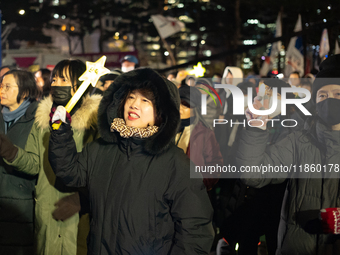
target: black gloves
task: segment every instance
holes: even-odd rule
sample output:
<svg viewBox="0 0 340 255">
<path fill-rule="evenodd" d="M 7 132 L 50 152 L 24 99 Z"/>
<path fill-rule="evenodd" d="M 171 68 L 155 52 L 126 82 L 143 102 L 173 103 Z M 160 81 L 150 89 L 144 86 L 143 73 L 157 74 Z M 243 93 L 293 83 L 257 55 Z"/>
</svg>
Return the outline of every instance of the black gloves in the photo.
<svg viewBox="0 0 340 255">
<path fill-rule="evenodd" d="M 18 148 L 12 143 L 6 135 L 2 134 L 0 134 L 0 156 L 9 162 L 11 162 L 15 159 L 18 152 Z"/>
</svg>

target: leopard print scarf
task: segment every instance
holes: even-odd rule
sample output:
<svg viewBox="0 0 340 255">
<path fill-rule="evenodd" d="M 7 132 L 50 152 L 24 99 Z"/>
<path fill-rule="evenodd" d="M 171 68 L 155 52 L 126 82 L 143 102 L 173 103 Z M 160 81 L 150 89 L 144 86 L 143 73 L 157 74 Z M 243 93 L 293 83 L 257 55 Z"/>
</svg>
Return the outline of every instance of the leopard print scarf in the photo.
<svg viewBox="0 0 340 255">
<path fill-rule="evenodd" d="M 145 128 L 141 128 L 126 126 L 124 119 L 120 118 L 115 118 L 112 123 L 111 126 L 110 131 L 113 132 L 115 131 L 119 132 L 121 137 L 126 138 L 133 137 L 142 138 L 146 138 L 150 137 L 156 133 L 157 133 L 159 128 L 156 126 L 149 126 Z"/>
</svg>

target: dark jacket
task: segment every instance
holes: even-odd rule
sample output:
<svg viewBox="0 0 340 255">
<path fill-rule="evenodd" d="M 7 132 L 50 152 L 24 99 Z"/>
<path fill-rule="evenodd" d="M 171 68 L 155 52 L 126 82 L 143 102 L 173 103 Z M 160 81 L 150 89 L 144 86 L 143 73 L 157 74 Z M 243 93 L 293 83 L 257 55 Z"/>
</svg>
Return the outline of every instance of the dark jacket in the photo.
<svg viewBox="0 0 340 255">
<path fill-rule="evenodd" d="M 1 157 L 0 160 L 0 254 L 26 254 L 33 254 L 34 239 L 34 228 L 33 224 L 34 214 L 34 203 L 33 196 L 36 180 L 36 176 L 32 176 L 17 172 L 10 166 L 5 163 Z M 16 145 L 24 149 L 29 134 L 33 124 L 34 118 L 38 103 L 34 100 L 29 106 L 25 114 L 10 127 L 7 132 L 7 137 Z M 0 110 L 0 133 L 5 133 L 5 123 Z"/>
<path fill-rule="evenodd" d="M 266 150 L 266 142 L 268 138 L 268 133 L 258 129 L 245 130 L 240 140 L 240 145 L 237 150 L 236 159 L 238 167 L 245 166 L 269 166 L 292 166 L 291 172 L 281 172 L 273 174 L 264 174 L 256 172 L 250 173 L 245 173 L 243 181 L 248 185 L 259 188 L 269 184 L 281 183 L 288 178 L 288 182 L 282 207 L 278 238 L 278 248 L 276 254 L 298 255 L 339 254 L 340 252 L 337 235 L 323 234 L 320 228 L 319 214 L 319 210 L 323 208 L 336 207 L 340 207 L 339 190 L 339 171 L 334 170 L 332 178 L 324 178 L 325 172 L 329 172 L 331 164 L 335 166 L 340 164 L 340 131 L 333 131 L 327 130 L 325 126 L 318 122 L 314 128 L 306 126 L 307 130 L 291 133 L 286 138 L 271 146 Z M 313 168 L 312 164 L 322 166 L 321 172 L 314 171 L 310 170 L 304 173 L 300 173 L 300 164 L 303 170 L 306 167 Z M 296 173 L 294 173 L 294 166 L 296 166 Z M 323 167 L 327 166 L 326 170 Z"/>
<path fill-rule="evenodd" d="M 214 236 L 211 224 L 212 210 L 204 185 L 201 178 L 190 179 L 190 162 L 186 155 L 172 143 L 179 123 L 179 97 L 176 86 L 167 81 L 150 69 L 139 69 L 119 76 L 104 94 L 98 113 L 98 121 L 101 138 L 86 146 L 81 153 L 77 154 L 72 139 L 72 131 L 61 134 L 52 131 L 49 150 L 49 158 L 56 175 L 62 179 L 66 185 L 76 187 L 87 186 L 89 190 L 91 211 L 92 217 L 88 242 L 88 254 L 128 254 L 132 255 L 167 254 L 209 254 Z M 117 116 L 120 103 L 129 90 L 146 87 L 151 88 L 155 93 L 156 107 L 162 115 L 162 123 L 157 133 L 147 139 L 129 138 L 121 138 L 118 132 L 110 132 L 110 125 Z"/>
</svg>

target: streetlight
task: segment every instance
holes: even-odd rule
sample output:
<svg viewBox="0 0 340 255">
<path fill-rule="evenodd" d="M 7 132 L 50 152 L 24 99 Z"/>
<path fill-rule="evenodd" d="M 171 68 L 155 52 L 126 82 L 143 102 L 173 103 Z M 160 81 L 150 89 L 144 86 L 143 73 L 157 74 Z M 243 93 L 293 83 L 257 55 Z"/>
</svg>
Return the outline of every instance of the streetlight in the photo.
<svg viewBox="0 0 340 255">
<path fill-rule="evenodd" d="M 20 11 L 19 9 L 19 14 L 22 15 L 26 14 L 25 13 L 25 10 L 21 9 Z"/>
</svg>

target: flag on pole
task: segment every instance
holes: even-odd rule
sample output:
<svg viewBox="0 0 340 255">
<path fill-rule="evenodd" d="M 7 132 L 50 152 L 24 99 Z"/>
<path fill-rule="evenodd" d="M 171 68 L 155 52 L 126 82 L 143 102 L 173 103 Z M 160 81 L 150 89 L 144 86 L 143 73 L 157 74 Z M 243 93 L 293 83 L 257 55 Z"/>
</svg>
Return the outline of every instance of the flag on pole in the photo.
<svg viewBox="0 0 340 255">
<path fill-rule="evenodd" d="M 286 57 L 285 76 L 288 77 L 292 72 L 297 71 L 300 73 L 300 76 L 303 76 L 304 72 L 304 61 L 303 50 L 302 37 L 300 36 L 295 36 L 290 39 L 290 40 L 287 51 L 286 52 Z M 301 15 L 299 14 L 297 23 L 296 24 L 293 32 L 297 32 L 302 31 L 302 28 Z"/>
<path fill-rule="evenodd" d="M 182 30 L 185 26 L 185 24 L 177 19 L 172 17 L 165 17 L 161 15 L 151 15 L 151 17 L 156 28 L 160 36 L 164 39 Z"/>
<path fill-rule="evenodd" d="M 328 33 L 327 29 L 324 29 L 322 33 L 321 41 L 320 42 L 320 46 L 319 55 L 322 60 L 326 55 L 328 55 L 330 49 L 329 42 Z"/>
<path fill-rule="evenodd" d="M 277 55 L 278 55 L 281 49 L 281 41 L 277 41 L 272 44 L 272 46 L 270 54 L 271 62 L 274 63 Z M 276 23 L 276 27 L 275 38 L 283 36 L 282 35 L 282 29 L 281 16 L 281 12 L 279 12 Z"/>
<path fill-rule="evenodd" d="M 265 61 L 264 61 L 260 70 L 260 75 L 263 76 L 267 76 L 268 72 L 273 68 L 273 65 L 275 62 L 276 57 L 279 53 L 281 49 L 281 41 L 279 41 L 274 43 L 273 43 L 269 52 L 268 57 L 265 57 Z M 279 12 L 276 22 L 276 27 L 275 38 L 283 36 L 282 35 L 282 29 L 281 16 L 281 12 Z"/>
<path fill-rule="evenodd" d="M 340 54 L 340 50 L 337 38 L 336 40 L 335 45 L 335 50 L 334 54 Z"/>
</svg>

